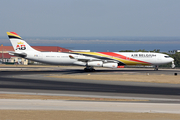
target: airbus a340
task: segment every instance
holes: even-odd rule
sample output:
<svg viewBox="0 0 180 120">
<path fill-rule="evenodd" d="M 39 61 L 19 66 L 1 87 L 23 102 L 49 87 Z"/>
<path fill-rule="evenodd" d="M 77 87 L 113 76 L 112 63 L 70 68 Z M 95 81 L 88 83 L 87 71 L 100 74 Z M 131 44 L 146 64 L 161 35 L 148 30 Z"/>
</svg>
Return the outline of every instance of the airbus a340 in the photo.
<svg viewBox="0 0 180 120">
<path fill-rule="evenodd" d="M 173 63 L 174 59 L 165 54 L 160 53 L 146 52 L 41 52 L 34 49 L 22 39 L 19 35 L 14 32 L 7 32 L 7 34 L 11 42 L 14 49 L 14 52 L 9 52 L 9 54 L 31 60 L 35 61 L 49 64 L 64 65 L 76 65 L 85 66 L 84 70 L 87 71 L 95 71 L 94 67 L 99 67 L 116 68 L 120 68 L 121 66 L 130 65 L 141 65 L 145 66 L 147 65 L 151 65 L 155 66 L 155 70 L 158 70 L 158 65 L 166 64 L 172 62 L 172 67 L 175 67 Z"/>
</svg>

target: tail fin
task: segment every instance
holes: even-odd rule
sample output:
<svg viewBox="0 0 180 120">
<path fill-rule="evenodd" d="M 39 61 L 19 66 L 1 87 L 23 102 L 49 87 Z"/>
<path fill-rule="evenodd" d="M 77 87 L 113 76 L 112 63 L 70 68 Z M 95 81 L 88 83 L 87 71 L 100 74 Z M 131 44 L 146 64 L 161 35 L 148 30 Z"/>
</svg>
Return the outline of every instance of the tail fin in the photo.
<svg viewBox="0 0 180 120">
<path fill-rule="evenodd" d="M 16 52 L 20 53 L 19 52 L 34 51 L 38 51 L 34 49 L 21 38 L 17 33 L 13 32 L 7 32 L 7 34 L 15 51 Z"/>
</svg>

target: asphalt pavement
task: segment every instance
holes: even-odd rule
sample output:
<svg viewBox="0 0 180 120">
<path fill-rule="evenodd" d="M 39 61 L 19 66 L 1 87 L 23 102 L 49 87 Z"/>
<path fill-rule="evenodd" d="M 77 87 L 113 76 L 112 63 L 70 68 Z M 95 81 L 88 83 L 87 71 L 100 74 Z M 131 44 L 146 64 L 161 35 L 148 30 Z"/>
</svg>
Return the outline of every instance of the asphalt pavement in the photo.
<svg viewBox="0 0 180 120">
<path fill-rule="evenodd" d="M 33 68 L 23 67 L 24 68 L 19 67 L 15 69 L 16 68 L 10 68 L 2 67 L 0 73 L 0 93 L 21 93 L 28 94 L 30 93 L 35 94 L 53 95 L 76 96 L 87 96 L 113 98 L 141 99 L 150 100 L 147 102 L 156 103 L 180 103 L 180 84 L 165 84 L 155 83 L 135 82 L 113 81 L 106 81 L 88 80 L 76 79 L 54 78 L 50 78 L 45 76 L 52 75 L 69 75 L 86 74 L 88 73 L 83 71 L 82 67 L 46 67 L 36 68 L 38 67 Z M 136 68 L 114 69 L 103 69 L 99 68 L 94 72 L 90 74 L 132 74 L 130 75 L 139 74 L 147 74 L 145 73 L 154 74 L 167 74 L 172 75 L 176 72 L 179 76 L 180 70 L 178 69 L 161 69 L 158 71 L 154 71 L 153 68 Z"/>
</svg>

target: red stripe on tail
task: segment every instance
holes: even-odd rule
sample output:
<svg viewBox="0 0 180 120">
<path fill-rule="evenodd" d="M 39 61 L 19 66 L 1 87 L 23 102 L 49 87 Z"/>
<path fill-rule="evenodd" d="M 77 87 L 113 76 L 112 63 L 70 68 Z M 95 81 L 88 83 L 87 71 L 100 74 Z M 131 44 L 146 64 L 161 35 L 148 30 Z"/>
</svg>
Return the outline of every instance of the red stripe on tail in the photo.
<svg viewBox="0 0 180 120">
<path fill-rule="evenodd" d="M 14 32 L 9 32 L 15 35 L 20 36 L 18 34 Z"/>
</svg>

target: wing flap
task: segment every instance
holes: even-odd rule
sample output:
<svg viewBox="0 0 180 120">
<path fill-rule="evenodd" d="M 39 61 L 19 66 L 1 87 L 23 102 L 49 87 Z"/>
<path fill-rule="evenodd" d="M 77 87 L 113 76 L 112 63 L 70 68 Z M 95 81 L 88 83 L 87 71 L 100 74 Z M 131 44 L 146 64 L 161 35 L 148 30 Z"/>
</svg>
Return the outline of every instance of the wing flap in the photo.
<svg viewBox="0 0 180 120">
<path fill-rule="evenodd" d="M 75 60 L 84 62 L 93 61 L 101 61 L 105 63 L 110 63 L 108 62 L 113 63 L 111 62 L 115 63 L 117 63 L 119 62 L 115 60 L 111 60 L 97 59 L 91 59 L 83 57 L 81 58 L 77 57 L 79 58 L 76 58 L 71 55 L 69 55 L 69 58 L 73 59 L 77 59 Z"/>
<path fill-rule="evenodd" d="M 93 59 L 83 58 L 85 57 L 80 58 L 76 58 L 71 55 L 69 55 L 69 58 L 72 59 L 76 59 L 77 61 L 88 62 L 86 61 L 91 61 Z"/>
</svg>

